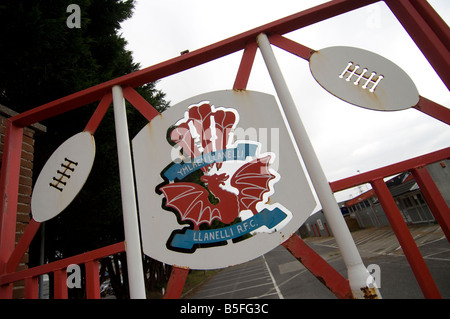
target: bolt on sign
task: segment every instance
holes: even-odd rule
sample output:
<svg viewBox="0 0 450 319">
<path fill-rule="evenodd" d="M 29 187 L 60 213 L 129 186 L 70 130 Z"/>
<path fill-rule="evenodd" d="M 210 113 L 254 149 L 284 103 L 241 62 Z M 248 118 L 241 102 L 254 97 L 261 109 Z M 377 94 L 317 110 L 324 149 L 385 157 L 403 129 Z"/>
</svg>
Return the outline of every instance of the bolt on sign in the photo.
<svg viewBox="0 0 450 319">
<path fill-rule="evenodd" d="M 398 66 L 389 60 L 379 55 L 369 51 L 357 48 L 343 47 L 331 47 L 320 50 L 313 53 L 310 59 L 310 69 L 313 76 L 320 85 L 326 90 L 337 97 L 349 103 L 372 110 L 393 111 L 406 109 L 416 105 L 419 100 L 419 94 L 415 85 L 409 76 Z"/>
<path fill-rule="evenodd" d="M 200 95 L 179 103 L 152 120 L 133 140 L 133 150 L 143 250 L 149 256 L 168 264 L 195 269 L 215 269 L 245 262 L 258 257 L 274 248 L 289 238 L 311 214 L 316 204 L 282 115 L 274 97 L 263 93 L 248 91 L 218 91 Z"/>
</svg>

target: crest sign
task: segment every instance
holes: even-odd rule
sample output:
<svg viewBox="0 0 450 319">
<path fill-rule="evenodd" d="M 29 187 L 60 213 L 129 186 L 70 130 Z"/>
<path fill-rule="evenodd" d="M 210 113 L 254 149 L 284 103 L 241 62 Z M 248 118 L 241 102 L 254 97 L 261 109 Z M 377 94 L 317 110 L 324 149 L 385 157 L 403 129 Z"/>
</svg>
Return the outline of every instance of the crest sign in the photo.
<svg viewBox="0 0 450 319">
<path fill-rule="evenodd" d="M 251 260 L 271 250 L 289 238 L 312 212 L 316 204 L 277 104 L 272 96 L 256 92 L 219 91 L 198 96 L 177 104 L 158 117 L 154 118 L 133 140 L 133 147 L 142 238 L 144 252 L 151 257 L 168 264 L 196 269 L 217 269 Z"/>
</svg>

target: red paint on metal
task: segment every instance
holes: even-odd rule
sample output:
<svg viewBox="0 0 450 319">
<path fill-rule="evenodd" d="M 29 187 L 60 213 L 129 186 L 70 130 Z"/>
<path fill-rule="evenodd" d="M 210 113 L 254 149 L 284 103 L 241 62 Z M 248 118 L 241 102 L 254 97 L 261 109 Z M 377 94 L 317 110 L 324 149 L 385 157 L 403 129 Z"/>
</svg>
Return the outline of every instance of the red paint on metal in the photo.
<svg viewBox="0 0 450 319">
<path fill-rule="evenodd" d="M 8 120 L 6 127 L 4 151 L 2 160 L 0 192 L 0 206 L 2 210 L 2 214 L 0 220 L 0 274 L 4 273 L 6 264 L 14 248 L 15 244 L 16 215 L 19 183 L 18 177 L 19 175 L 22 147 L 23 129 L 13 124 L 12 121 Z"/>
<path fill-rule="evenodd" d="M 441 105 L 421 96 L 420 96 L 418 104 L 413 107 L 416 109 L 428 115 L 449 125 L 450 125 L 450 109 L 447 108 Z"/>
<path fill-rule="evenodd" d="M 104 117 L 106 113 L 112 102 L 112 93 L 110 92 L 106 94 L 105 94 L 101 100 L 94 113 L 85 128 L 84 131 L 89 132 L 93 135 L 97 129 L 100 123 Z"/>
<path fill-rule="evenodd" d="M 450 157 L 450 148 L 447 148 L 413 158 L 397 163 L 380 168 L 367 172 L 361 173 L 357 175 L 336 181 L 330 183 L 333 192 L 336 192 L 350 188 L 375 180 L 394 175 L 419 167 L 446 159 Z"/>
<path fill-rule="evenodd" d="M 246 45 L 242 58 L 238 71 L 235 82 L 233 86 L 233 90 L 245 90 L 247 86 L 251 71 L 256 54 L 258 48 L 256 42 L 251 42 Z"/>
<path fill-rule="evenodd" d="M 189 269 L 187 268 L 183 268 L 175 266 L 174 267 L 173 265 L 171 274 L 167 285 L 167 289 L 165 295 L 164 294 L 164 299 L 178 299 L 181 297 L 185 282 L 189 273 Z"/>
<path fill-rule="evenodd" d="M 309 60 L 311 56 L 314 52 L 314 50 L 305 46 L 294 41 L 277 34 L 272 34 L 269 38 L 270 43 L 284 50 L 304 59 L 309 61 Z"/>
<path fill-rule="evenodd" d="M 318 254 L 311 248 L 298 236 L 294 234 L 286 241 L 282 245 L 297 259 L 333 293 L 339 298 L 348 299 L 353 298 L 353 297 L 348 280 L 346 279 L 329 264 Z"/>
<path fill-rule="evenodd" d="M 382 179 L 378 179 L 371 182 L 376 193 L 380 203 L 391 226 L 413 271 L 425 298 L 436 299 L 442 298 L 437 288 L 433 278 L 403 218 L 388 188 Z"/>
<path fill-rule="evenodd" d="M 418 184 L 423 195 L 435 218 L 438 222 L 447 238 L 450 243 L 450 210 L 446 202 L 432 178 L 426 167 L 421 167 L 411 170 L 414 178 Z"/>
<path fill-rule="evenodd" d="M 59 269 L 53 272 L 54 284 L 54 299 L 68 299 L 67 273 L 66 268 L 62 268 L 64 269 Z"/>
<path fill-rule="evenodd" d="M 25 278 L 37 277 L 41 275 L 59 271 L 59 270 L 63 270 L 65 276 L 67 279 L 66 268 L 72 264 L 81 264 L 101 259 L 101 258 L 123 252 L 125 251 L 125 245 L 123 241 L 115 244 L 108 246 L 78 255 L 53 262 L 39 266 L 17 272 L 8 274 L 0 275 L 0 286 L 5 286 Z M 65 279 L 64 285 L 67 287 Z"/>
<path fill-rule="evenodd" d="M 432 7 L 427 0 L 413 0 L 415 1 L 410 1 L 411 3 L 421 15 L 433 31 L 447 48 L 450 52 L 450 31 L 447 24 L 437 12 Z"/>
<path fill-rule="evenodd" d="M 321 233 L 317 224 L 314 224 L 315 227 L 317 231 L 318 235 L 318 237 L 321 237 Z"/>
<path fill-rule="evenodd" d="M 243 49 L 248 43 L 253 42 L 260 33 L 273 34 L 284 34 L 341 14 L 380 1 L 378 0 L 334 0 L 300 12 L 240 34 L 208 46 L 172 59 L 100 84 L 43 105 L 18 115 L 12 118 L 17 125 L 26 126 L 69 111 L 99 100 L 116 85 L 127 86 L 134 88 L 192 68 Z"/>
<path fill-rule="evenodd" d="M 0 275 L 5 274 L 7 263 L 14 249 L 15 243 L 16 217 L 19 185 L 19 177 L 21 157 L 23 133 L 23 129 L 14 124 L 9 118 L 6 125 L 4 149 L 2 161 L 0 184 L 0 271 Z M 0 298 L 12 298 L 12 285 L 0 287 Z"/>
<path fill-rule="evenodd" d="M 27 277 L 29 278 L 25 278 L 25 299 L 38 299 L 39 297 L 39 278 L 37 277 Z"/>
<path fill-rule="evenodd" d="M 22 258 L 29 246 L 41 224 L 33 219 L 31 219 L 21 238 L 8 261 L 6 271 L 9 273 L 15 271 L 19 264 Z"/>
<path fill-rule="evenodd" d="M 315 237 L 318 237 L 318 235 L 317 235 L 315 227 L 314 226 L 316 225 L 312 225 L 312 227 L 311 227 L 313 231 Z"/>
<path fill-rule="evenodd" d="M 349 207 L 353 205 L 363 201 L 374 196 L 375 196 L 375 194 L 373 190 L 370 190 L 366 192 L 362 194 L 361 194 L 357 197 L 345 202 L 345 204 L 348 208 Z"/>
<path fill-rule="evenodd" d="M 449 31 L 448 27 L 444 28 L 443 25 L 445 22 L 439 20 L 437 12 L 432 14 L 433 9 L 423 1 L 399 0 L 384 0 L 387 5 L 394 14 L 416 44 L 425 56 L 446 86 L 450 89 L 450 52 L 446 44 L 448 45 Z M 443 41 L 441 38 L 443 33 L 445 36 Z"/>
<path fill-rule="evenodd" d="M 99 261 L 97 260 L 92 260 L 85 263 L 86 279 L 86 295 L 87 299 L 100 299 L 100 289 L 99 266 Z"/>
<path fill-rule="evenodd" d="M 123 92 L 124 98 L 130 102 L 149 122 L 160 113 L 150 104 L 136 91 L 132 88 L 128 86 L 123 88 Z"/>
<path fill-rule="evenodd" d="M 20 126 L 27 126 L 64 113 L 99 100 L 106 94 L 111 91 L 110 87 L 103 84 L 98 85 L 84 90 L 59 99 L 22 113 L 11 118 L 14 123 Z"/>
</svg>

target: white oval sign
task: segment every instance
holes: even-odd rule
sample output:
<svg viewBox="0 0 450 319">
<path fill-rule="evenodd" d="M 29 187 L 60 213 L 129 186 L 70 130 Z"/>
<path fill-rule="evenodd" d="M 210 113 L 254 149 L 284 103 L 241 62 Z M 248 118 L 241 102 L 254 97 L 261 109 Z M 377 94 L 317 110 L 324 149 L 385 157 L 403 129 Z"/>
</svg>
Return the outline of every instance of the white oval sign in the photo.
<svg viewBox="0 0 450 319">
<path fill-rule="evenodd" d="M 263 255 L 288 239 L 311 214 L 316 204 L 310 188 L 274 97 L 263 93 L 253 92 L 218 91 L 201 95 L 179 103 L 152 120 L 133 140 L 133 149 L 143 249 L 145 254 L 164 263 L 195 269 L 217 269 L 248 261 Z"/>
<path fill-rule="evenodd" d="M 326 90 L 337 97 L 345 101 L 358 106 L 374 110 L 393 111 L 406 109 L 416 105 L 419 100 L 419 94 L 415 85 L 409 76 L 399 67 L 389 60 L 379 55 L 372 52 L 357 48 L 349 47 L 330 47 L 315 52 L 310 59 L 310 68 L 313 76 L 320 85 Z"/>
<path fill-rule="evenodd" d="M 33 190 L 31 202 L 32 218 L 39 222 L 43 222 L 56 216 L 66 208 L 80 191 L 87 179 L 91 170 L 95 156 L 95 144 L 94 137 L 88 132 L 81 132 L 66 140 L 51 156 L 47 161 L 39 175 Z"/>
</svg>

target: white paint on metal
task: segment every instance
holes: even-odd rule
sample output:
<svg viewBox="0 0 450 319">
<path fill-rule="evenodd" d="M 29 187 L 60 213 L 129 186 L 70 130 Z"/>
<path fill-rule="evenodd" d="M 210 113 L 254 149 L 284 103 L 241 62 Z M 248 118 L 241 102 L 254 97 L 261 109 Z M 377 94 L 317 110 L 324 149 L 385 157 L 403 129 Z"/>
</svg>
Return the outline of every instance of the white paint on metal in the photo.
<svg viewBox="0 0 450 319">
<path fill-rule="evenodd" d="M 298 147 L 328 222 L 329 223 L 341 252 L 347 268 L 348 276 L 351 288 L 355 298 L 364 298 L 361 289 L 366 286 L 366 279 L 370 275 L 366 269 L 337 203 L 305 128 L 301 119 L 297 108 L 288 88 L 281 71 L 266 34 L 260 34 L 257 38 L 258 44 L 284 111 L 291 128 Z"/>
<path fill-rule="evenodd" d="M 312 75 L 321 86 L 326 90 L 337 97 L 349 103 L 362 107 L 374 110 L 389 111 L 403 110 L 415 106 L 419 100 L 419 94 L 415 85 L 409 76 L 398 66 L 389 60 L 379 55 L 372 52 L 357 48 L 349 47 L 330 47 L 314 52 L 310 58 L 310 67 Z"/>
<path fill-rule="evenodd" d="M 90 173 L 95 157 L 95 142 L 93 136 L 88 132 L 81 132 L 68 139 L 50 156 L 39 175 L 33 190 L 31 202 L 32 218 L 39 222 L 44 222 L 56 216 L 64 210 L 72 201 L 83 187 Z"/>
<path fill-rule="evenodd" d="M 135 194 L 134 179 L 131 155 L 125 102 L 121 86 L 114 86 L 112 90 L 113 96 L 114 114 L 118 155 L 119 168 L 121 192 L 126 250 L 130 296 L 131 299 L 146 299 L 144 279 L 144 273 L 142 263 L 142 254 L 140 240 L 140 235 Z"/>
</svg>

